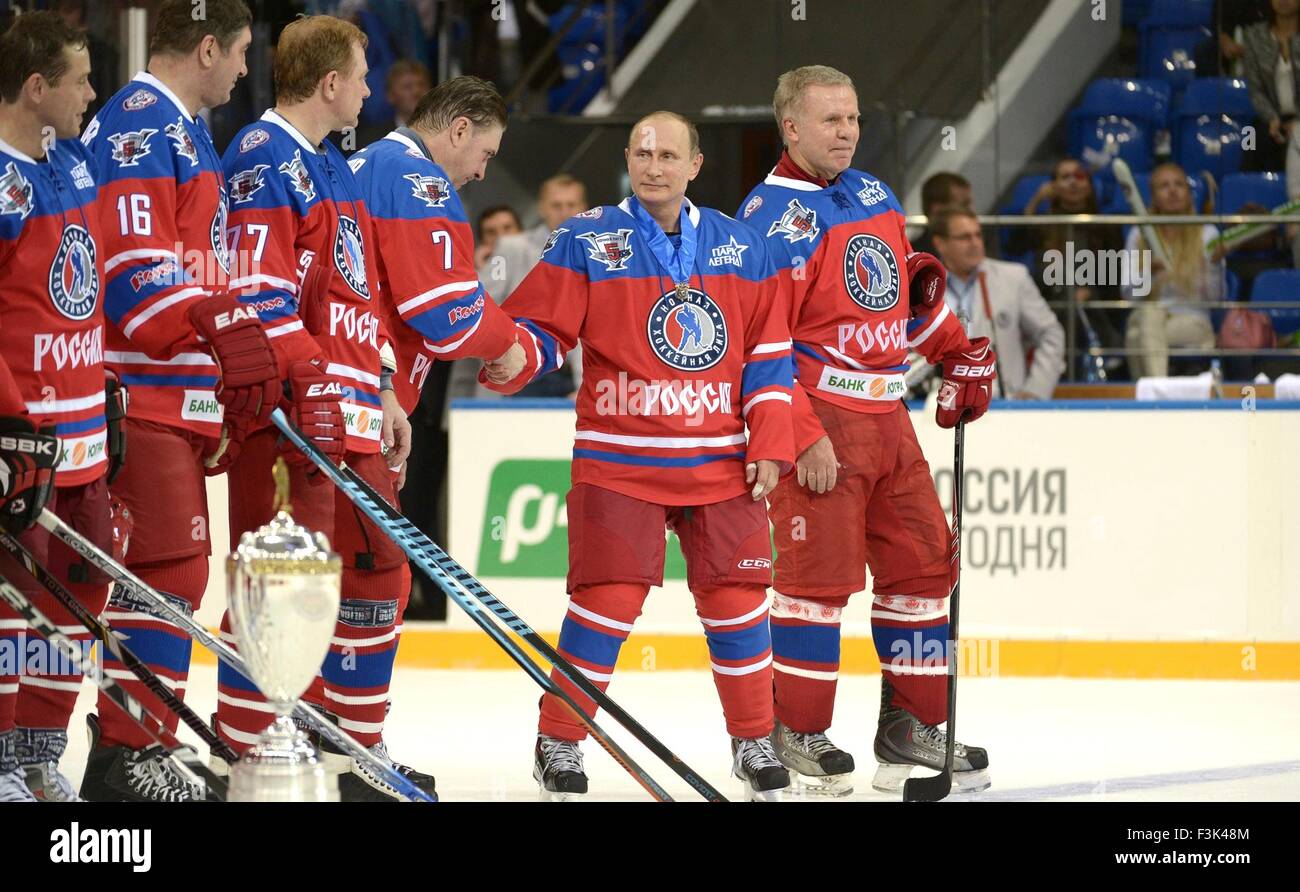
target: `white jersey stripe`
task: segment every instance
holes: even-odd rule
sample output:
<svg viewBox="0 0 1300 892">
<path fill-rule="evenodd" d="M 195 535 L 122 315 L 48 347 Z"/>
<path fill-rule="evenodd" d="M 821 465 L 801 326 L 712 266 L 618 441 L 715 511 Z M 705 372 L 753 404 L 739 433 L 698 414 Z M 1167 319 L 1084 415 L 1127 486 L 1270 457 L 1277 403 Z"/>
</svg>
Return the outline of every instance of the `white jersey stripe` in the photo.
<svg viewBox="0 0 1300 892">
<path fill-rule="evenodd" d="M 676 449 L 721 447 L 742 444 L 746 442 L 745 434 L 714 437 L 653 437 L 607 434 L 600 432 L 579 430 L 574 433 L 575 440 L 586 440 L 621 445 Z"/>
</svg>

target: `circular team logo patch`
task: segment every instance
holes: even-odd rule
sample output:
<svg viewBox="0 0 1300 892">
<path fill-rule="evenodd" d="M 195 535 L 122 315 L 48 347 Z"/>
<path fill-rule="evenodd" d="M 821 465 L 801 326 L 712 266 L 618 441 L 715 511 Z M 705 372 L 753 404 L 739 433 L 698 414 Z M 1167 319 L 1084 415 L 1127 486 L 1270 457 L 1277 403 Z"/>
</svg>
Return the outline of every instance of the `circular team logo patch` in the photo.
<svg viewBox="0 0 1300 892">
<path fill-rule="evenodd" d="M 647 322 L 647 335 L 652 348 L 661 360 L 671 367 L 686 371 L 700 371 L 716 365 L 725 354 L 727 347 L 727 333 L 725 319 L 721 310 L 709 296 L 700 290 L 691 288 L 683 301 L 675 289 L 664 293 L 653 306 Z"/>
<path fill-rule="evenodd" d="M 334 258 L 336 267 L 354 291 L 368 300 L 370 296 L 367 283 L 363 245 L 361 232 L 356 222 L 349 217 L 340 216 L 334 251 Z"/>
<path fill-rule="evenodd" d="M 892 250 L 883 240 L 871 234 L 858 234 L 849 239 L 844 256 L 844 276 L 846 288 L 851 298 L 862 307 L 874 311 L 884 311 L 894 307 L 899 298 L 900 282 L 898 263 Z"/>
<path fill-rule="evenodd" d="M 84 320 L 92 315 L 96 307 L 99 290 L 99 282 L 96 267 L 96 253 L 94 243 L 86 229 L 74 224 L 65 228 L 50 270 L 48 286 L 53 303 L 62 314 L 73 320 Z"/>
<path fill-rule="evenodd" d="M 223 189 L 210 229 L 210 238 L 215 258 L 225 273 L 230 274 L 230 261 L 229 250 L 226 240 L 226 234 L 228 215 L 227 197 Z"/>
</svg>

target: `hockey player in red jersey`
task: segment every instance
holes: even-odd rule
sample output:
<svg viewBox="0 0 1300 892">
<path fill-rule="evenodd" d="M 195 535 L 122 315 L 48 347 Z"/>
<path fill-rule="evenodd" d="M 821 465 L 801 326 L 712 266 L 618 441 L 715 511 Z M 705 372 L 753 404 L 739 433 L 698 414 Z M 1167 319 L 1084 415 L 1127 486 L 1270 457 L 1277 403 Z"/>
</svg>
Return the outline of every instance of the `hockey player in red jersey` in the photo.
<svg viewBox="0 0 1300 892">
<path fill-rule="evenodd" d="M 148 65 L 104 104 L 81 138 L 99 163 L 102 181 L 100 208 L 105 244 L 107 363 L 131 390 L 130 457 L 112 488 L 136 519 L 126 563 L 140 578 L 176 599 L 174 605 L 187 612 L 197 609 L 206 587 L 210 552 L 205 475 L 222 473 L 238 453 L 245 429 L 267 420 L 283 392 L 271 348 L 254 314 L 243 308 L 235 296 L 226 236 L 227 200 L 218 154 L 198 110 L 223 105 L 245 70 L 244 55 L 251 41 L 251 15 L 243 0 L 209 0 L 200 19 L 186 0 L 165 0 L 156 14 Z M 86 799 L 188 801 L 205 793 L 185 782 L 144 732 L 101 693 L 97 716 L 89 716 L 93 744 L 81 788 Z M 105 616 L 156 674 L 183 696 L 191 653 L 191 639 L 148 605 L 116 592 Z M 157 704 L 150 693 L 124 666 L 105 655 L 105 669 L 139 701 Z M 167 498 L 159 498 L 159 485 L 165 481 Z"/>
<path fill-rule="evenodd" d="M 422 98 L 407 124 L 352 156 L 348 162 L 362 191 L 376 234 L 374 249 L 387 327 L 396 345 L 397 372 L 392 383 L 405 412 L 413 412 L 433 361 L 475 357 L 491 360 L 510 378 L 523 368 L 524 354 L 513 322 L 488 295 L 477 275 L 474 260 L 473 232 L 457 190 L 470 181 L 484 179 L 487 163 L 498 151 L 506 123 L 507 108 L 494 86 L 474 76 L 461 76 L 437 85 Z"/>
<path fill-rule="evenodd" d="M 794 457 L 790 423 L 790 341 L 783 313 L 777 310 L 774 271 L 760 238 L 729 216 L 693 205 L 684 194 L 703 163 L 694 126 L 678 115 L 659 111 L 636 124 L 625 154 L 633 194 L 617 206 L 597 207 L 576 216 L 554 231 L 538 264 L 502 306 L 519 325 L 527 362 L 522 373 L 501 384 L 507 372 L 490 362 L 480 380 L 503 392 L 516 392 L 538 375 L 558 367 L 566 353 L 582 342 L 583 367 L 568 509 L 570 606 L 562 626 L 558 649 L 602 690 L 651 586 L 662 585 L 666 525 L 680 536 L 690 586 L 709 646 L 714 678 L 732 742 L 733 770 L 752 799 L 776 799 L 790 782 L 772 750 L 771 656 L 766 588 L 771 583 L 771 547 L 763 500 Z M 559 699 L 547 694 L 542 702 L 533 772 L 545 797 L 562 799 L 588 790 L 578 743 L 586 731 Z M 552 676 L 590 715 L 595 705 L 556 673 Z"/>
<path fill-rule="evenodd" d="M 76 138 L 94 92 L 89 83 L 90 64 L 85 35 L 70 28 L 52 11 L 23 14 L 0 39 L 0 312 L 0 527 L 17 537 L 92 612 L 98 614 L 107 602 L 108 580 L 33 522 L 46 506 L 92 541 L 111 551 L 113 538 L 107 479 L 110 462 L 103 348 L 103 255 L 96 207 L 98 191 L 93 160 Z M 62 668 L 60 655 L 5 605 L 0 608 L 0 801 L 77 800 L 76 790 L 57 769 L 81 681 L 79 674 Z M 0 551 L 0 572 L 88 652 L 92 636 L 7 553 Z"/>
<path fill-rule="evenodd" d="M 286 378 L 294 423 L 328 455 L 347 464 L 390 500 L 395 502 L 395 474 L 409 451 L 410 427 L 393 391 L 391 350 L 380 304 L 371 223 L 361 191 L 340 151 L 325 139 L 329 133 L 355 127 L 366 95 L 365 35 L 353 24 L 326 15 L 296 19 L 281 32 L 275 59 L 276 106 L 237 134 L 222 159 L 232 193 L 230 223 L 239 247 L 256 246 L 261 265 L 244 300 L 257 308 Z M 230 473 L 232 537 L 267 522 L 273 513 L 270 473 L 277 454 L 291 462 L 294 515 L 305 525 L 324 533 L 343 560 L 342 602 L 336 634 L 321 670 L 323 681 L 307 693 L 340 727 L 381 758 L 388 759 L 383 733 L 399 623 L 410 580 L 405 557 L 394 542 L 361 515 L 337 488 L 324 482 L 303 454 L 268 427 L 250 433 Z M 218 732 L 239 751 L 252 744 L 273 716 L 252 682 L 223 664 L 218 673 Z M 343 799 L 396 799 L 392 790 L 351 759 L 339 757 L 348 766 L 339 782 Z M 413 782 L 433 794 L 434 778 L 393 762 Z"/>
<path fill-rule="evenodd" d="M 902 398 L 908 348 L 944 367 L 937 419 L 943 428 L 981 417 L 989 403 L 995 358 L 984 337 L 970 342 L 943 302 L 944 272 L 935 257 L 911 252 L 898 200 L 882 182 L 850 167 L 859 134 L 858 100 L 850 78 L 832 68 L 811 65 L 780 76 L 773 107 L 786 149 L 774 171 L 749 195 L 738 216 L 765 239 L 789 299 L 796 372 L 794 415 L 797 473 L 779 483 L 770 501 L 777 555 L 772 631 L 777 726 L 772 738 L 779 756 L 813 791 L 841 795 L 851 791 L 852 757 L 829 741 L 840 648 L 840 614 L 850 595 L 865 588 L 865 566 L 872 570 L 874 593 L 870 620 L 882 670 L 882 701 L 874 752 L 880 765 L 873 787 L 895 792 L 915 766 L 943 767 L 947 661 L 930 655 L 948 640 L 947 599 L 952 585 L 949 530 Z M 964 790 L 988 787 L 986 751 L 958 744 L 954 780 Z"/>
</svg>

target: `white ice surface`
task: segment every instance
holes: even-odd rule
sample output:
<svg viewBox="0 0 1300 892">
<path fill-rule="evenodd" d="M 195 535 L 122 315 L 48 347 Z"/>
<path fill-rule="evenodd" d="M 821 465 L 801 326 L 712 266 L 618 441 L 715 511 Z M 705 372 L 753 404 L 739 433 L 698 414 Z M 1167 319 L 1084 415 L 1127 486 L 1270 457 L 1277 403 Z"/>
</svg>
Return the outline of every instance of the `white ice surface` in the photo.
<svg viewBox="0 0 1300 892">
<path fill-rule="evenodd" d="M 954 796 L 952 800 L 1153 800 L 1157 801 L 1300 800 L 1300 683 L 975 678 L 959 682 L 958 739 L 989 749 L 993 787 L 984 793 Z M 531 765 L 539 689 L 522 672 L 398 669 L 393 685 L 394 704 L 385 733 L 391 753 L 399 760 L 435 775 L 443 800 L 536 800 Z M 728 742 L 710 674 L 691 672 L 622 672 L 609 693 L 669 747 L 730 798 L 739 797 L 739 783 L 731 779 Z M 841 677 L 831 739 L 857 759 L 855 800 L 887 802 L 898 798 L 872 792 L 869 785 L 875 765 L 871 750 L 879 701 L 879 676 Z M 648 800 L 648 795 L 594 741 L 583 744 L 593 800 Z M 604 714 L 597 719 L 674 798 L 690 801 L 700 797 Z M 87 749 L 83 717 L 94 705 L 94 689 L 87 683 L 79 701 L 62 767 L 75 784 L 80 781 Z M 200 664 L 192 671 L 186 700 L 206 719 L 215 708 L 215 668 Z M 183 726 L 182 740 L 197 741 Z"/>
</svg>

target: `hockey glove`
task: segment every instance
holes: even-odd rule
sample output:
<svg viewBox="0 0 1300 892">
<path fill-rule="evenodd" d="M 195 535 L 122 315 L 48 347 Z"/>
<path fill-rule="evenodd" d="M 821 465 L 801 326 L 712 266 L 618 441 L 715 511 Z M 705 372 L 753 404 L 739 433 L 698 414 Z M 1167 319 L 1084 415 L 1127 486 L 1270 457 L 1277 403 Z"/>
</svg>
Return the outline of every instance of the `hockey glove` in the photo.
<svg viewBox="0 0 1300 892">
<path fill-rule="evenodd" d="M 949 354 L 942 359 L 943 379 L 938 398 L 936 421 L 941 428 L 954 428 L 959 421 L 973 422 L 984 414 L 991 400 L 997 358 L 986 337 L 980 337 L 971 341 L 971 350 Z"/>
<path fill-rule="evenodd" d="M 290 367 L 287 391 L 288 411 L 293 422 L 302 432 L 303 436 L 314 444 L 335 463 L 341 462 L 345 452 L 345 423 L 340 403 L 343 394 L 341 385 L 332 377 L 326 374 L 321 360 L 294 362 Z M 309 477 L 314 480 L 320 477 L 312 460 L 283 436 L 280 442 L 281 451 L 290 462 L 309 469 Z"/>
<path fill-rule="evenodd" d="M 935 307 L 943 300 L 946 288 L 946 271 L 938 259 L 929 253 L 913 252 L 907 256 L 906 263 L 909 286 L 910 305 L 914 316 L 926 309 Z"/>
<path fill-rule="evenodd" d="M 53 480 L 60 453 L 60 446 L 52 424 L 37 430 L 28 419 L 16 416 L 0 416 L 0 527 L 15 533 L 29 529 L 44 509 L 53 490 Z"/>
<path fill-rule="evenodd" d="M 247 418 L 253 426 L 261 427 L 267 424 L 282 395 L 282 387 L 275 355 L 255 309 L 241 304 L 232 294 L 219 294 L 205 300 L 196 301 L 189 309 L 189 317 L 196 330 L 207 342 L 218 367 L 220 377 L 215 394 L 223 407 L 225 418 Z"/>
<path fill-rule="evenodd" d="M 129 396 L 127 388 L 121 382 L 116 372 L 105 369 L 106 382 L 105 387 L 105 408 L 107 431 L 107 441 L 106 452 L 108 460 L 107 481 L 112 484 L 120 471 L 126 459 L 126 435 L 123 423 L 128 413 Z"/>
</svg>

